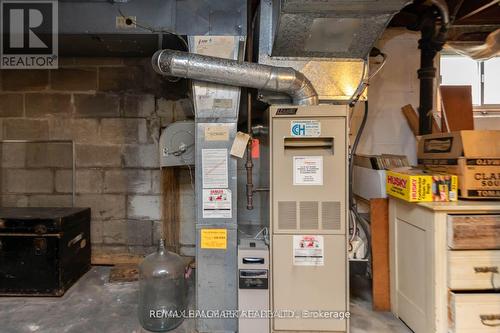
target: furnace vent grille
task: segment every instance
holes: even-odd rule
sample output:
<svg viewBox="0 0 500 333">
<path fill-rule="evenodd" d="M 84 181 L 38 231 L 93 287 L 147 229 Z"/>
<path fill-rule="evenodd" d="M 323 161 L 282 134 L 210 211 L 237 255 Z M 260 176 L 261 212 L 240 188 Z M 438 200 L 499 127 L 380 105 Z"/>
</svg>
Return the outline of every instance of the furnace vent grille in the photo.
<svg viewBox="0 0 500 333">
<path fill-rule="evenodd" d="M 279 229 L 297 229 L 297 209 L 295 201 L 278 201 L 278 223 Z"/>
<path fill-rule="evenodd" d="M 319 228 L 319 220 L 318 207 L 319 205 L 317 201 L 304 201 L 300 203 L 300 229 L 304 230 L 306 229 L 315 230 Z"/>
<path fill-rule="evenodd" d="M 326 202 L 322 202 L 322 230 L 341 230 L 341 207 L 340 202 L 328 201 L 324 201 Z"/>
</svg>

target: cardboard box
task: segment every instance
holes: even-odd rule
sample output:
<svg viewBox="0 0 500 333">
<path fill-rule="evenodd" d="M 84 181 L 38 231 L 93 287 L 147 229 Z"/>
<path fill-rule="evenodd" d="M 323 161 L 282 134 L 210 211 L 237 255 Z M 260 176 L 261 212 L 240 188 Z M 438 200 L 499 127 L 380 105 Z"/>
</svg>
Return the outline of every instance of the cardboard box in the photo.
<svg viewBox="0 0 500 333">
<path fill-rule="evenodd" d="M 430 134 L 422 136 L 418 144 L 418 164 L 430 170 L 454 174 L 458 176 L 459 189 L 458 194 L 462 198 L 500 199 L 500 131 L 478 131 L 469 130 L 449 133 Z"/>
<path fill-rule="evenodd" d="M 448 174 L 440 173 L 432 171 L 407 167 L 388 170 L 386 180 L 386 190 L 389 195 L 411 202 L 447 201 L 457 201 L 457 176 Z"/>
</svg>

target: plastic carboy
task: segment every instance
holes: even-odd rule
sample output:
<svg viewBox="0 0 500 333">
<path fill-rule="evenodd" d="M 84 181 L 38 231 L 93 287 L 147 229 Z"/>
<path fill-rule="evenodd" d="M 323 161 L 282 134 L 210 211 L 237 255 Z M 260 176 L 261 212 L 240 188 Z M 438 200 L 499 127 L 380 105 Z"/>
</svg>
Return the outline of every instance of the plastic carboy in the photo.
<svg viewBox="0 0 500 333">
<path fill-rule="evenodd" d="M 159 243 L 157 251 L 147 256 L 139 266 L 139 301 L 138 310 L 139 320 L 143 328 L 155 332 L 165 332 L 173 329 L 177 327 L 183 322 L 184 312 L 186 309 L 187 289 L 187 285 L 185 277 L 185 266 L 184 262 L 180 256 L 174 253 L 167 251 L 165 247 L 165 242 L 162 238 Z"/>
</svg>

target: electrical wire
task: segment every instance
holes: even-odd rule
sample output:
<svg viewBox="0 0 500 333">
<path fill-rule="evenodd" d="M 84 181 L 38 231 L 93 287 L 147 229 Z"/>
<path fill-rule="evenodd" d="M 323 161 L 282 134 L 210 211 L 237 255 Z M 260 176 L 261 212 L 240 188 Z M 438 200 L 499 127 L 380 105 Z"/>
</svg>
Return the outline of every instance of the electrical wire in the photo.
<svg viewBox="0 0 500 333">
<path fill-rule="evenodd" d="M 353 181 L 354 157 L 367 121 L 369 109 L 369 105 L 368 101 L 364 101 L 364 108 L 363 117 L 359 127 L 348 157 L 349 167 L 349 203 L 350 219 L 352 222 L 352 234 L 349 241 L 351 243 L 355 238 L 358 232 L 358 221 L 366 236 L 367 248 L 367 254 L 364 259 L 368 258 L 370 254 L 371 242 L 371 236 L 369 222 L 359 214 L 354 198 L 353 189 Z M 366 80 L 364 80 L 353 95 L 349 104 L 352 109 L 355 106 L 366 89 L 370 85 L 370 80 L 378 74 L 385 65 L 387 60 L 387 55 L 381 51 L 379 54 L 383 58 L 382 62 L 374 72 L 369 75 Z M 367 65 L 365 60 L 363 71 L 363 78 L 366 73 L 365 67 Z M 352 119 L 353 110 L 350 114 Z"/>
</svg>

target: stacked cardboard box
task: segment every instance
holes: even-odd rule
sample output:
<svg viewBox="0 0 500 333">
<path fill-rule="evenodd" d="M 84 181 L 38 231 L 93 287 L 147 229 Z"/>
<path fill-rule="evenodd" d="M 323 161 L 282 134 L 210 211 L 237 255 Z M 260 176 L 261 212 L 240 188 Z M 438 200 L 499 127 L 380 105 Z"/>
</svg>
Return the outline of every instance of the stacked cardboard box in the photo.
<svg viewBox="0 0 500 333">
<path fill-rule="evenodd" d="M 454 132 L 425 135 L 421 137 L 418 146 L 418 163 L 426 169 L 458 175 L 459 197 L 464 198 L 500 199 L 500 131 L 484 131 L 468 130 Z"/>
</svg>

